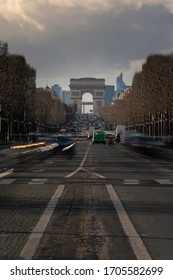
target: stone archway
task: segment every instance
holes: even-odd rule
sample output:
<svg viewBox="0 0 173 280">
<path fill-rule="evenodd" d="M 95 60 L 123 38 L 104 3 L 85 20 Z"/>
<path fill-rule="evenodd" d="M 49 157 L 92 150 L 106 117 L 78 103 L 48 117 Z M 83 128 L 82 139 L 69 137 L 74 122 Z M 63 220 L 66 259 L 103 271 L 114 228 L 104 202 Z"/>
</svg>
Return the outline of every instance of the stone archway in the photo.
<svg viewBox="0 0 173 280">
<path fill-rule="evenodd" d="M 105 105 L 105 79 L 99 79 L 93 78 L 87 77 L 89 78 L 70 79 L 70 85 L 69 85 L 71 93 L 71 102 L 77 105 L 77 113 L 82 113 L 82 96 L 87 92 L 93 95 L 93 113 L 98 113 L 99 111 L 99 107 Z"/>
<path fill-rule="evenodd" d="M 93 111 L 93 96 L 92 94 L 87 92 L 88 93 L 84 93 L 82 96 L 82 113 L 92 113 Z"/>
</svg>

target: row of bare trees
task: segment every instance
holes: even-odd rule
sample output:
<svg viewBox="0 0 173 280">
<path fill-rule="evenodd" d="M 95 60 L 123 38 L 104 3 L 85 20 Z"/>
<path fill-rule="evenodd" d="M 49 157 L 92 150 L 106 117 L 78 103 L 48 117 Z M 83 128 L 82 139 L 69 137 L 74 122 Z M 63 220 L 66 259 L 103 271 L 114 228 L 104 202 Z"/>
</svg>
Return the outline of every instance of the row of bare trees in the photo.
<svg viewBox="0 0 173 280">
<path fill-rule="evenodd" d="M 65 122 L 66 118 L 66 113 L 64 105 L 60 100 L 60 99 L 53 95 L 52 91 L 47 87 L 46 89 L 41 88 L 36 90 L 36 97 L 35 102 L 36 106 L 35 110 L 35 114 L 37 125 L 37 129 L 44 131 L 50 130 L 51 131 L 53 127 L 56 132 L 59 127 L 59 125 L 63 124 Z"/>
<path fill-rule="evenodd" d="M 66 118 L 66 111 L 62 103 L 59 98 L 53 95 L 50 89 L 36 89 L 36 70 L 27 63 L 24 56 L 11 54 L 8 51 L 8 44 L 0 41 L 0 141 L 3 142 L 17 140 L 23 140 L 26 135 L 30 132 L 38 132 L 39 130 L 55 132 L 61 124 L 63 124 Z"/>
<path fill-rule="evenodd" d="M 131 87 L 124 93 L 122 98 L 117 98 L 111 106 L 105 106 L 100 109 L 100 112 L 103 118 L 110 123 L 115 126 L 119 124 L 124 124 L 129 127 L 137 129 L 149 135 L 158 136 L 173 135 L 173 128 L 172 124 L 173 120 L 173 55 L 160 55 L 158 54 L 149 56 L 143 65 L 142 70 L 134 75 Z"/>
</svg>

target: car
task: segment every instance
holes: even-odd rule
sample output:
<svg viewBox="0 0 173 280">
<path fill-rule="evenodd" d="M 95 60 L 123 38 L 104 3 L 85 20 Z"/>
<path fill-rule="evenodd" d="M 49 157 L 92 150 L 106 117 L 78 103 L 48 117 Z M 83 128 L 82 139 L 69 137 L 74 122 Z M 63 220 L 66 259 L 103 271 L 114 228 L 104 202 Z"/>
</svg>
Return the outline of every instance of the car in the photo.
<svg viewBox="0 0 173 280">
<path fill-rule="evenodd" d="M 173 147 L 173 136 L 165 136 L 163 140 L 164 145 L 168 147 Z"/>
<path fill-rule="evenodd" d="M 93 132 L 92 141 L 93 144 L 97 143 L 101 143 L 105 144 L 106 142 L 106 135 L 104 131 L 97 130 Z"/>
<path fill-rule="evenodd" d="M 74 150 L 75 146 L 75 141 L 70 137 L 66 135 L 57 135 L 55 139 L 55 141 L 58 145 L 58 150 L 61 152 L 72 152 L 70 151 Z"/>
<path fill-rule="evenodd" d="M 150 148 L 152 149 L 155 145 L 154 139 L 151 137 L 143 135 L 136 135 L 136 137 L 135 135 L 131 141 L 131 146 L 138 148 L 138 147 L 141 148 Z"/>
<path fill-rule="evenodd" d="M 107 132 L 106 135 L 106 139 L 113 139 L 114 138 L 114 134 L 112 133 Z"/>
<path fill-rule="evenodd" d="M 33 134 L 29 134 L 27 138 L 27 142 L 30 143 L 35 143 L 39 142 L 39 138 L 37 134 L 31 133 Z"/>
</svg>

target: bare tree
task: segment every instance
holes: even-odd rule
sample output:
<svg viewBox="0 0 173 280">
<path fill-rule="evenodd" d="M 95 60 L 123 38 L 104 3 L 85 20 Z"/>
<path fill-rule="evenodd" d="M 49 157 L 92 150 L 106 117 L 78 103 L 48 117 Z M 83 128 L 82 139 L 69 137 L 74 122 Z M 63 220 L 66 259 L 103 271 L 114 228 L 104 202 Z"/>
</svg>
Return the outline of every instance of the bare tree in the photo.
<svg viewBox="0 0 173 280">
<path fill-rule="evenodd" d="M 42 127 L 52 128 L 56 129 L 62 124 L 65 122 L 66 112 L 65 114 L 65 109 L 62 103 L 58 97 L 54 96 L 52 92 L 48 89 L 39 88 L 41 89 L 37 89 L 37 93 L 35 101 L 36 105 L 37 104 L 35 112 L 35 115 L 38 122 Z"/>
<path fill-rule="evenodd" d="M 158 136 L 173 133 L 173 55 L 158 55 L 150 55 L 142 66 L 142 70 L 134 75 L 131 90 L 124 94 L 122 99 L 116 99 L 112 106 L 112 110 L 106 106 L 102 109 L 102 114 L 103 118 L 112 122 L 111 116 L 111 112 L 113 111 L 114 121 L 117 124 L 125 124 L 128 126 L 135 126 L 149 134 Z M 107 115 L 103 113 L 107 111 Z"/>
</svg>

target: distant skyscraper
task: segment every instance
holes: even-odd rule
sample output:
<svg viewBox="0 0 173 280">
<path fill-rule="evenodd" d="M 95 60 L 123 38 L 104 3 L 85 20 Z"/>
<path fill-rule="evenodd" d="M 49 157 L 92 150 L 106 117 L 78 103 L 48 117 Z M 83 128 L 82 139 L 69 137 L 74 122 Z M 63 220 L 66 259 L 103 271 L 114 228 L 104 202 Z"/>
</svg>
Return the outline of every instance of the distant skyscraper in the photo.
<svg viewBox="0 0 173 280">
<path fill-rule="evenodd" d="M 123 80 L 123 75 L 121 72 L 120 74 L 116 79 L 116 84 L 117 88 L 115 92 L 114 98 L 113 98 L 114 100 L 119 96 L 121 92 L 126 90 L 127 88 L 127 86 Z"/>
<path fill-rule="evenodd" d="M 52 85 L 52 90 L 54 95 L 60 98 L 61 101 L 63 102 L 62 88 L 57 84 L 56 83 L 53 87 Z"/>
<path fill-rule="evenodd" d="M 121 73 L 117 78 L 117 91 L 119 92 L 124 91 L 127 87 L 123 80 L 123 74 Z"/>
<path fill-rule="evenodd" d="M 115 93 L 114 86 L 112 85 L 105 85 L 105 105 L 111 105 L 112 101 L 113 101 L 114 93 Z"/>
<path fill-rule="evenodd" d="M 64 90 L 62 91 L 63 97 L 63 103 L 69 105 L 70 103 L 70 99 L 71 95 L 70 91 L 66 91 Z"/>
</svg>

